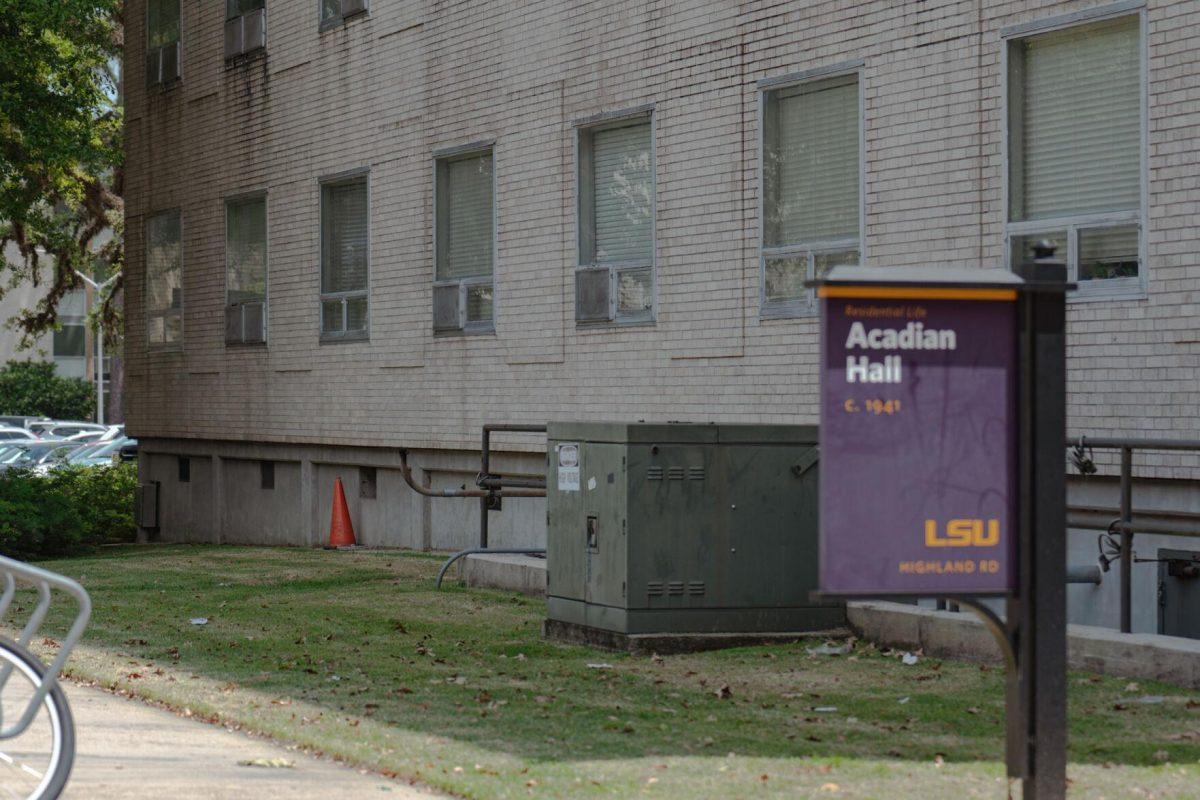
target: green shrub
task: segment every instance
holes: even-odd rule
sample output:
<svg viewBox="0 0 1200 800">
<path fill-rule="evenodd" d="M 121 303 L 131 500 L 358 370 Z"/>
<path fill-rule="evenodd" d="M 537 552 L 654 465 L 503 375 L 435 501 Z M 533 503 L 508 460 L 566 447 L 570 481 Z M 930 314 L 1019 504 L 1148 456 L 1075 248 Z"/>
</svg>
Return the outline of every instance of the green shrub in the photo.
<svg viewBox="0 0 1200 800">
<path fill-rule="evenodd" d="M 49 362 L 23 361 L 10 361 L 0 368 L 0 414 L 13 415 L 44 416 L 56 419 L 79 420 L 90 419 L 95 408 L 95 387 L 83 379 L 61 377 L 56 374 L 54 364 Z"/>
<path fill-rule="evenodd" d="M 135 540 L 137 530 L 133 518 L 134 491 L 136 484 L 136 466 L 130 462 L 107 467 L 65 467 L 43 476 L 27 470 L 10 470 L 0 474 L 0 554 L 21 559 L 71 555 L 101 544 Z"/>
</svg>

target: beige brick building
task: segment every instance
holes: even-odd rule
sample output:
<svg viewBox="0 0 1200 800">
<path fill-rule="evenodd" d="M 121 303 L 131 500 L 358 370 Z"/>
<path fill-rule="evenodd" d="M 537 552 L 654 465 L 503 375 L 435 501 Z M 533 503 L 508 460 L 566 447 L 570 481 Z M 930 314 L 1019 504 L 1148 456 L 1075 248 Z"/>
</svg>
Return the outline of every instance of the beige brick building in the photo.
<svg viewBox="0 0 1200 800">
<path fill-rule="evenodd" d="M 809 423 L 817 418 L 817 323 L 802 280 L 831 263 L 1004 267 L 1029 237 L 1056 237 L 1082 287 L 1069 305 L 1070 423 L 1073 433 L 1200 437 L 1197 414 L 1200 170 L 1200 2 L 1005 0 L 852 3 L 690 0 L 535 1 L 289 0 L 130 0 L 126 31 L 128 71 L 127 423 L 144 448 L 143 479 L 160 481 L 162 538 L 316 545 L 326 534 L 333 477 L 345 479 L 360 542 L 444 549 L 474 543 L 477 504 L 419 497 L 400 481 L 395 448 L 410 447 L 425 479 L 443 488 L 472 481 L 481 424 L 589 418 Z M 543 505 L 514 500 L 492 522 L 498 547 L 544 539 Z M 1147 455 L 1138 476 L 1164 485 L 1197 474 L 1185 458 Z M 506 440 L 502 468 L 540 472 L 539 441 Z M 1078 546 L 1094 554 L 1094 533 Z"/>
</svg>

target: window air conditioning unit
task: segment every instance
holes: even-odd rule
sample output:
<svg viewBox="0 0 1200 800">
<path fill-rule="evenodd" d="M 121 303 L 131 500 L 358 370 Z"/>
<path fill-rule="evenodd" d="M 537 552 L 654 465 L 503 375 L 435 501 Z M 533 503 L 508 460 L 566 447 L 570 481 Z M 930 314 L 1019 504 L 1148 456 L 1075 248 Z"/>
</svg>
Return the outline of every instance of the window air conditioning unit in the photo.
<svg viewBox="0 0 1200 800">
<path fill-rule="evenodd" d="M 341 13 L 343 18 L 347 18 L 361 13 L 365 13 L 368 9 L 368 0 L 342 0 L 341 7 Z"/>
<path fill-rule="evenodd" d="M 225 59 L 229 60 L 265 47 L 265 8 L 249 12 L 226 21 L 225 26 Z"/>
<path fill-rule="evenodd" d="M 178 79 L 180 75 L 180 42 L 177 41 L 159 48 L 151 49 L 147 55 L 147 84 L 166 84 Z"/>
<path fill-rule="evenodd" d="M 611 274 L 609 268 L 594 269 L 593 268 L 577 270 L 575 274 L 576 320 L 582 322 L 608 321 L 611 317 Z"/>
<path fill-rule="evenodd" d="M 226 306 L 226 343 L 260 344 L 265 342 L 266 325 L 265 305 L 262 301 L 235 303 Z"/>
<path fill-rule="evenodd" d="M 461 330 L 463 326 L 461 297 L 462 293 L 460 283 L 435 286 L 433 292 L 434 309 L 433 314 L 433 326 L 435 331 L 448 331 Z"/>
<path fill-rule="evenodd" d="M 243 15 L 243 52 L 249 53 L 259 49 L 265 48 L 265 8 L 261 8 Z"/>
</svg>

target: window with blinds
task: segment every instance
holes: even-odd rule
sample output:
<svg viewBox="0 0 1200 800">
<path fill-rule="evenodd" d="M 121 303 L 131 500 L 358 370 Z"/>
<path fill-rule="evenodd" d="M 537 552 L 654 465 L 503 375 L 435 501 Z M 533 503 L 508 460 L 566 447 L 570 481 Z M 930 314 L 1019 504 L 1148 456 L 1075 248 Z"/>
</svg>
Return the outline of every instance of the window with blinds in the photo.
<svg viewBox="0 0 1200 800">
<path fill-rule="evenodd" d="M 654 315 L 654 280 L 655 170 L 651 120 L 647 115 L 580 130 L 579 194 L 580 270 L 604 275 L 577 275 L 577 321 L 650 322 Z"/>
<path fill-rule="evenodd" d="M 494 202 L 493 152 L 488 150 L 441 158 L 436 163 L 436 234 L 434 312 L 434 330 L 491 330 L 493 326 Z"/>
<path fill-rule="evenodd" d="M 226 342 L 232 344 L 257 344 L 266 342 L 267 266 L 267 217 L 265 196 L 229 201 L 226 206 L 226 250 L 227 272 L 226 325 Z"/>
<path fill-rule="evenodd" d="M 322 184 L 321 192 L 321 234 L 322 250 L 321 273 L 321 335 L 323 339 L 366 338 L 368 329 L 368 179 L 364 176 L 348 180 Z"/>
<path fill-rule="evenodd" d="M 861 183 L 859 81 L 856 72 L 765 91 L 763 103 L 762 161 L 763 169 L 762 311 L 765 316 L 812 312 L 816 305 L 805 283 L 836 265 L 859 263 Z"/>
<path fill-rule="evenodd" d="M 153 85 L 169 83 L 179 77 L 180 55 L 179 51 L 180 35 L 180 0 L 147 0 L 146 10 L 147 52 L 147 83 Z"/>
<path fill-rule="evenodd" d="M 179 211 L 169 211 L 149 217 L 146 224 L 146 291 L 145 306 L 147 318 L 147 341 L 150 346 L 178 345 L 182 340 L 182 310 L 183 300 L 181 244 L 181 221 Z"/>
<path fill-rule="evenodd" d="M 1014 39 L 1009 43 L 1009 249 L 1014 263 L 1029 257 L 1028 245 L 1043 238 L 1059 241 L 1059 256 L 1067 259 L 1069 275 L 1085 291 L 1114 292 L 1141 288 L 1140 235 L 1142 180 L 1142 39 L 1140 15 L 1135 14 Z"/>
</svg>

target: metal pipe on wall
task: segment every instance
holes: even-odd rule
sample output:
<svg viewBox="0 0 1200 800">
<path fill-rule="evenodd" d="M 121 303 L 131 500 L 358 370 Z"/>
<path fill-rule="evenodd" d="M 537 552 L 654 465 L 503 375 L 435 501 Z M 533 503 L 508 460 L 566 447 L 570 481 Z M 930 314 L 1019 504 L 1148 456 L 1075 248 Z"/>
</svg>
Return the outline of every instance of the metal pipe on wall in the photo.
<svg viewBox="0 0 1200 800">
<path fill-rule="evenodd" d="M 413 478 L 410 465 L 408 463 L 406 449 L 400 449 L 399 453 L 401 465 L 401 473 L 407 485 L 415 491 L 424 496 L 433 497 L 486 498 L 491 492 L 479 489 L 456 489 L 434 490 L 418 484 Z M 525 490 L 515 489 L 498 493 L 501 497 L 522 498 L 545 497 L 545 491 L 532 489 Z"/>
</svg>

